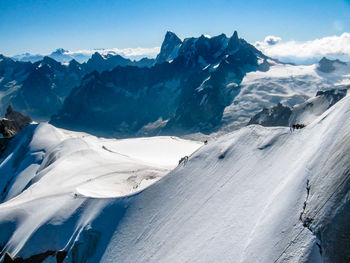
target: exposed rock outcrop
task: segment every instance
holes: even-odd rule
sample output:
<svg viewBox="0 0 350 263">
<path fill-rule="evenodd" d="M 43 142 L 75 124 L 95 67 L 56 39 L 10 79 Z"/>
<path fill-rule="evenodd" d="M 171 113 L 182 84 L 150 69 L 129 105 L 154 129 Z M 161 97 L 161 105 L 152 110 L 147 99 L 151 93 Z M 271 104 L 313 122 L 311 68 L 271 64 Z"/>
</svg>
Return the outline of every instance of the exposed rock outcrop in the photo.
<svg viewBox="0 0 350 263">
<path fill-rule="evenodd" d="M 346 63 L 341 61 L 337 59 L 333 60 L 328 59 L 324 57 L 319 61 L 319 65 L 318 70 L 323 72 L 325 73 L 329 73 L 333 72 L 336 68 L 335 65 L 346 65 Z"/>
<path fill-rule="evenodd" d="M 316 97 L 309 99 L 302 103 L 290 108 L 279 103 L 275 106 L 269 109 L 265 108 L 252 117 L 247 125 L 254 124 L 259 124 L 263 126 L 289 126 L 295 129 L 300 129 L 304 127 L 309 124 L 316 118 L 339 101 L 346 96 L 347 92 L 347 88 L 343 89 L 332 89 L 324 91 L 317 91 Z"/>
<path fill-rule="evenodd" d="M 263 126 L 288 126 L 289 124 L 289 119 L 292 113 L 292 110 L 288 107 L 284 106 L 280 103 L 278 103 L 274 108 L 268 109 L 264 108 L 262 111 L 257 114 L 249 121 L 248 125 L 253 124 L 259 124 Z"/>
<path fill-rule="evenodd" d="M 5 137 L 11 137 L 15 135 L 17 133 L 25 126 L 32 121 L 30 117 L 24 115 L 19 112 L 13 110 L 12 106 L 10 104 L 7 109 L 5 117 L 6 118 L 0 119 L 0 133 Z M 0 154 L 1 152 L 1 145 L 0 147 Z"/>
<path fill-rule="evenodd" d="M 48 250 L 46 252 L 34 255 L 26 259 L 21 258 L 23 257 L 19 257 L 13 258 L 7 251 L 4 257 L 4 263 L 40 263 L 44 262 L 45 259 L 49 257 L 53 257 L 56 254 L 55 251 Z"/>
<path fill-rule="evenodd" d="M 79 87 L 75 87 L 65 101 L 62 109 L 51 118 L 51 123 L 57 126 L 72 129 L 82 130 L 102 136 L 128 136 L 137 134 L 142 136 L 141 132 L 147 129 L 147 136 L 152 135 L 184 134 L 199 132 L 207 134 L 214 131 L 219 127 L 225 107 L 229 105 L 239 92 L 241 82 L 247 72 L 256 71 L 259 66 L 259 62 L 267 57 L 243 39 L 239 38 L 236 31 L 230 38 L 223 34 L 212 37 L 203 35 L 197 38 L 187 38 L 182 41 L 172 32 L 167 32 L 155 65 L 149 68 L 142 68 L 129 66 L 123 67 L 117 67 L 110 71 L 94 72 L 85 76 Z M 151 131 L 150 127 L 154 127 L 154 133 Z M 158 122 L 162 120 L 167 122 Z"/>
</svg>

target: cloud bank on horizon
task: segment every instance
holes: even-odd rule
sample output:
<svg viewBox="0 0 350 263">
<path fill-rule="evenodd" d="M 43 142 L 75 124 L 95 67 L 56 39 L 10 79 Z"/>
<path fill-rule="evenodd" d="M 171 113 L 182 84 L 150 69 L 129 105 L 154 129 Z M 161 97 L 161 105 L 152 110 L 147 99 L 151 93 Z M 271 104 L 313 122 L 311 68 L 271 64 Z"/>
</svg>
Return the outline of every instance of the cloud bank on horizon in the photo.
<svg viewBox="0 0 350 263">
<path fill-rule="evenodd" d="M 332 59 L 339 59 L 346 62 L 350 62 L 350 33 L 345 32 L 338 36 L 335 35 L 307 41 L 283 41 L 283 39 L 277 36 L 268 36 L 262 41 L 258 41 L 254 43 L 255 47 L 260 50 L 266 55 L 284 62 L 299 64 L 310 64 L 317 63 L 323 56 Z M 160 51 L 160 46 L 155 47 L 145 48 L 140 47 L 136 48 L 112 48 L 88 49 L 73 51 L 63 50 L 62 56 L 54 58 L 63 62 L 67 62 L 74 58 L 81 63 L 86 61 L 96 52 L 105 55 L 109 54 L 116 55 L 120 55 L 124 57 L 136 60 L 146 57 L 151 58 L 155 58 Z M 35 61 L 41 59 L 40 55 L 32 55 L 27 53 L 20 55 L 14 56 L 15 59 L 25 61 Z"/>
<path fill-rule="evenodd" d="M 329 36 L 313 40 L 303 42 L 295 41 L 288 41 L 284 42 L 280 37 L 274 36 L 268 36 L 262 41 L 257 41 L 254 45 L 266 55 L 278 59 L 283 62 L 290 62 L 298 64 L 311 64 L 316 62 L 323 57 L 334 59 L 339 59 L 346 62 L 350 62 L 350 33 L 346 32 L 338 36 Z"/>
<path fill-rule="evenodd" d="M 96 49 L 88 49 L 73 51 L 71 51 L 60 48 L 50 54 L 44 54 L 62 63 L 67 63 L 73 59 L 81 63 L 88 61 L 94 53 L 98 52 L 102 55 L 109 55 L 107 54 L 116 55 L 120 55 L 126 58 L 133 60 L 137 60 L 141 59 L 145 57 L 151 58 L 155 58 L 160 51 L 160 47 L 143 48 L 140 47 L 136 48 L 125 48 L 121 49 L 117 48 L 102 49 L 104 48 Z M 26 53 L 22 54 L 16 55 L 11 58 L 21 61 L 26 61 L 35 62 L 41 60 L 45 55 L 39 54 L 35 54 Z"/>
<path fill-rule="evenodd" d="M 137 48 L 127 48 L 121 49 L 117 48 L 103 49 L 81 50 L 75 51 L 69 51 L 65 53 L 68 55 L 75 55 L 79 54 L 88 55 L 90 56 L 96 52 L 97 52 L 103 55 L 112 54 L 118 54 L 124 57 L 136 59 L 144 57 L 154 58 L 160 51 L 160 47 L 156 47 L 146 48 L 139 47 Z"/>
</svg>

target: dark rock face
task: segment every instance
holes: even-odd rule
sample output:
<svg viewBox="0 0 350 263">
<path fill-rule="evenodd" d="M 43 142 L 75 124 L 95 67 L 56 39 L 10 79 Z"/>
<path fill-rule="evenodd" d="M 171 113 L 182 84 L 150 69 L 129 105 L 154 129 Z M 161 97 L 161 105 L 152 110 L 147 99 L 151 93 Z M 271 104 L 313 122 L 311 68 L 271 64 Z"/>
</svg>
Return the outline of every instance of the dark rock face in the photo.
<svg viewBox="0 0 350 263">
<path fill-rule="evenodd" d="M 11 82 L 15 80 L 19 81 L 19 82 L 24 80 L 32 69 L 33 69 L 33 65 L 29 62 L 18 62 L 11 59 L 0 54 L 0 78 L 2 78 L 0 81 L 0 91 L 5 91 L 11 86 Z"/>
<path fill-rule="evenodd" d="M 292 110 L 288 107 L 284 106 L 280 103 L 278 103 L 274 108 L 268 109 L 264 108 L 262 111 L 257 114 L 249 121 L 248 125 L 255 124 L 259 124 L 263 126 L 289 126 L 289 119 L 292 113 Z"/>
<path fill-rule="evenodd" d="M 347 93 L 347 89 L 330 89 L 332 90 L 322 91 L 318 91 L 316 95 L 317 96 L 323 96 L 327 99 L 329 103 L 329 107 L 328 108 L 332 107 L 335 104 L 340 100 L 345 97 Z M 349 86 L 348 88 L 350 88 Z"/>
<path fill-rule="evenodd" d="M 177 54 L 177 51 L 179 47 L 182 43 L 181 39 L 180 39 L 172 32 L 168 31 L 165 36 L 165 38 L 162 44 L 160 53 L 158 55 L 156 59 L 156 63 L 163 63 L 174 58 Z"/>
<path fill-rule="evenodd" d="M 92 55 L 92 56 L 87 62 L 82 64 L 81 67 L 83 68 L 86 73 L 90 73 L 94 71 L 102 72 L 107 70 L 111 70 L 118 66 L 124 67 L 128 66 L 145 67 L 149 67 L 153 65 L 154 63 L 154 59 L 152 59 L 144 58 L 138 61 L 133 61 L 129 59 L 123 58 L 122 56 L 118 55 L 113 55 L 109 54 L 105 56 L 103 56 L 97 52 Z"/>
<path fill-rule="evenodd" d="M 0 119 L 0 133 L 5 137 L 11 137 L 15 135 L 17 133 L 25 126 L 32 121 L 30 117 L 22 115 L 21 113 L 14 111 L 11 105 L 7 108 L 6 116 L 5 114 L 5 119 Z"/>
<path fill-rule="evenodd" d="M 63 262 L 67 255 L 67 251 L 61 250 L 57 252 L 56 255 L 56 262 L 59 263 L 63 263 Z"/>
<path fill-rule="evenodd" d="M 6 252 L 4 258 L 4 263 L 13 263 L 14 261 L 14 260 L 10 254 Z"/>
<path fill-rule="evenodd" d="M 319 61 L 319 65 L 318 70 L 322 71 L 320 72 L 328 73 L 333 72 L 336 68 L 335 69 L 335 64 L 344 65 L 346 65 L 346 63 L 341 61 L 337 59 L 335 60 L 331 60 L 324 57 Z"/>
<path fill-rule="evenodd" d="M 312 111 L 315 101 L 312 102 L 308 101 L 298 105 L 291 109 L 279 103 L 279 104 L 269 109 L 265 108 L 258 113 L 249 121 L 248 125 L 255 124 L 259 124 L 263 126 L 290 126 L 294 129 L 300 129 L 305 127 L 305 124 L 301 123 L 295 123 L 295 121 L 299 115 L 304 113 L 308 111 Z M 328 101 L 324 110 L 327 110 L 335 104 L 340 100 L 346 96 L 347 89 L 332 89 L 330 90 L 322 91 L 318 91 L 315 99 L 321 99 L 325 98 L 327 102 Z M 324 112 L 318 112 L 320 116 Z M 315 115 L 315 111 L 311 114 Z"/>
<path fill-rule="evenodd" d="M 118 55 L 108 55 L 103 57 L 96 52 L 87 63 L 80 64 L 75 60 L 71 60 L 68 65 L 64 65 L 54 60 L 52 57 L 62 57 L 66 51 L 62 49 L 58 49 L 48 57 L 43 57 L 41 60 L 34 63 L 27 62 L 15 61 L 10 58 L 0 55 L 0 90 L 4 95 L 0 101 L 0 115 L 5 113 L 6 107 L 11 104 L 17 109 L 39 121 L 46 121 L 61 108 L 64 100 L 73 88 L 79 85 L 84 75 L 95 70 L 101 72 L 107 70 L 111 70 L 117 66 L 124 66 L 131 65 L 139 67 L 151 67 L 154 63 L 155 59 L 142 59 L 138 61 L 133 61 L 124 58 Z"/>
<path fill-rule="evenodd" d="M 61 111 L 51 119 L 53 124 L 73 129 L 84 129 L 90 132 L 98 132 L 92 128 L 98 128 L 110 135 L 118 135 L 125 134 L 129 136 L 137 133 L 146 125 L 162 120 L 167 120 L 165 127 L 161 129 L 161 134 L 178 133 L 185 133 L 191 131 L 209 132 L 214 130 L 220 123 L 224 109 L 239 92 L 239 85 L 229 88 L 227 86 L 228 82 L 239 84 L 247 72 L 258 69 L 258 58 L 267 58 L 263 54 L 238 36 L 236 31 L 230 39 L 223 34 L 212 38 L 202 36 L 198 38 L 189 38 L 182 41 L 173 33 L 167 32 L 161 51 L 157 59 L 157 63 L 149 68 L 144 68 L 129 66 L 115 68 L 111 71 L 95 72 L 85 76 L 79 87 L 74 88 L 67 98 Z M 171 62 L 167 62 L 171 55 Z"/>
<path fill-rule="evenodd" d="M 13 258 L 7 251 L 5 254 L 4 259 L 4 263 L 40 263 L 44 262 L 45 259 L 49 257 L 53 257 L 55 255 L 55 251 L 52 251 L 48 250 L 46 252 L 34 255 L 26 259 L 24 259 L 20 257 Z"/>
<path fill-rule="evenodd" d="M 9 142 L 10 138 L 0 138 L 0 159 L 2 155 L 5 151 Z"/>
<path fill-rule="evenodd" d="M 72 258 L 72 262 L 77 263 L 83 263 L 87 262 L 90 257 L 95 253 L 101 234 L 100 232 L 92 229 L 90 229 L 83 232 L 83 236 L 81 241 L 75 242 L 71 250 Z"/>
<path fill-rule="evenodd" d="M 0 60 L 0 88 L 5 94 L 1 100 L 0 114 L 4 114 L 7 106 L 11 104 L 18 110 L 39 120 L 46 120 L 60 108 L 64 99 L 73 87 L 79 84 L 84 70 L 78 70 L 75 64 L 75 70 L 71 71 L 74 67 L 74 63 L 70 66 L 65 66 L 48 57 L 44 57 L 44 59 L 33 64 L 28 62 L 15 62 L 8 58 Z M 1 70 L 2 66 L 5 70 Z"/>
</svg>

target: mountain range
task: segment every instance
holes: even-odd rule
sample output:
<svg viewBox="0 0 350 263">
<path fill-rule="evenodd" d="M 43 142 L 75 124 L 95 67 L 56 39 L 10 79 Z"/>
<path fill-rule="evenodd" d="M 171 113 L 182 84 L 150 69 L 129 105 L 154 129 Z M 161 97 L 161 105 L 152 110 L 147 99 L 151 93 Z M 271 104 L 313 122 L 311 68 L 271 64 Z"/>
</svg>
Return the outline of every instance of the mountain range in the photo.
<svg viewBox="0 0 350 263">
<path fill-rule="evenodd" d="M 241 263 L 260 262 L 322 263 L 349 262 L 349 170 L 349 159 L 350 97 L 348 95 L 311 121 L 305 128 L 291 132 L 288 127 L 265 127 L 258 125 L 251 125 L 204 143 L 185 140 L 172 136 L 125 139 L 110 139 L 100 138 L 84 133 L 60 129 L 46 123 L 28 125 L 12 138 L 0 158 L 0 260 L 5 263 L 24 262 L 44 263 L 135 262 L 237 262 Z"/>
<path fill-rule="evenodd" d="M 94 53 L 90 59 L 82 63 L 74 59 L 66 64 L 46 55 L 34 63 L 17 60 L 0 55 L 0 114 L 5 115 L 0 121 L 0 249 L 0 263 L 56 263 L 165 262 L 316 263 L 350 262 L 350 186 L 350 95 L 350 66 L 342 61 L 323 58 L 316 64 L 305 66 L 286 64 L 267 56 L 233 32 L 229 37 L 225 35 L 192 37 L 182 40 L 169 30 L 165 36 L 159 54 L 153 59 L 130 60 L 115 54 Z M 68 52 L 58 49 L 57 58 Z"/>
<path fill-rule="evenodd" d="M 154 64 L 154 60 L 146 58 L 137 61 L 133 61 L 124 58 L 118 55 L 113 56 L 111 55 L 104 56 L 96 52 L 87 62 L 81 64 L 73 59 L 67 64 L 63 64 L 50 57 L 44 57 L 40 60 L 34 63 L 17 61 L 0 54 L 0 114 L 4 114 L 7 106 L 11 104 L 17 109 L 32 117 L 36 120 L 49 120 L 51 115 L 55 114 L 62 107 L 64 99 L 66 98 L 74 87 L 79 85 L 83 77 L 90 72 L 97 71 L 101 72 L 106 70 L 110 70 L 118 66 L 122 66 L 131 65 L 141 67 L 148 67 Z"/>
<path fill-rule="evenodd" d="M 146 58 L 136 61 L 124 58 L 119 55 L 102 55 L 96 52 L 87 62 L 82 63 L 72 60 L 67 64 L 60 63 L 52 58 L 56 54 L 63 54 L 65 50 L 58 50 L 48 57 L 34 63 L 17 61 L 3 56 L 0 59 L 0 111 L 3 115 L 8 105 L 12 104 L 14 108 L 30 116 L 35 120 L 50 120 L 55 125 L 71 129 L 82 130 L 105 136 L 140 136 L 160 134 L 175 134 L 179 135 L 199 133 L 204 134 L 226 132 L 246 125 L 252 117 L 264 108 L 269 108 L 281 103 L 288 107 L 292 107 L 314 96 L 319 91 L 345 87 L 349 81 L 347 73 L 350 69 L 347 64 L 337 60 L 321 59 L 320 64 L 308 66 L 298 66 L 282 63 L 266 56 L 243 39 L 239 38 L 236 30 L 230 38 L 223 34 L 213 37 L 203 35 L 197 38 L 187 38 L 182 41 L 175 33 L 167 31 L 160 52 L 154 60 Z"/>
<path fill-rule="evenodd" d="M 137 48 L 115 49 L 97 49 L 87 50 L 71 51 L 59 48 L 49 54 L 45 55 L 37 54 L 25 53 L 17 55 L 11 57 L 13 60 L 25 62 L 30 62 L 34 63 L 41 60 L 46 56 L 56 60 L 56 61 L 64 64 L 68 64 L 71 60 L 75 60 L 80 63 L 86 62 L 90 59 L 93 54 L 98 53 L 104 56 L 113 56 L 120 55 L 129 59 L 136 61 L 141 59 L 145 57 L 150 58 L 155 56 L 159 48 L 155 47 L 153 48 Z"/>
</svg>

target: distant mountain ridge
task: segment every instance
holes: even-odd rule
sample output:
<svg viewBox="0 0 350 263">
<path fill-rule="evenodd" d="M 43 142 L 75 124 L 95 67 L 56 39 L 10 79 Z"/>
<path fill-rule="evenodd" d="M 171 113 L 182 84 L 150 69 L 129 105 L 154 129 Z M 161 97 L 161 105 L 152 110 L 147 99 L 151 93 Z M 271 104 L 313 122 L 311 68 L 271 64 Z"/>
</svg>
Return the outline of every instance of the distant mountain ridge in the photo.
<svg viewBox="0 0 350 263">
<path fill-rule="evenodd" d="M 0 55 L 0 114 L 3 115 L 8 105 L 12 104 L 15 108 L 37 121 L 50 121 L 56 125 L 71 129 L 83 130 L 106 136 L 145 136 L 161 134 L 222 134 L 248 124 L 250 119 L 264 108 L 268 109 L 280 103 L 290 108 L 314 96 L 316 92 L 336 88 L 343 88 L 349 83 L 350 67 L 345 63 L 324 58 L 317 65 L 305 66 L 298 66 L 282 63 L 265 55 L 243 39 L 239 38 L 236 30 L 230 38 L 223 34 L 211 37 L 205 35 L 181 39 L 174 32 L 167 31 L 159 53 L 155 60 L 146 58 L 136 61 L 131 60 L 118 55 L 94 53 L 86 63 L 80 63 L 74 59 L 67 63 L 60 63 L 48 56 L 35 63 L 17 61 Z M 53 55 L 67 54 L 67 50 L 59 49 Z"/>
<path fill-rule="evenodd" d="M 151 48 L 122 49 L 95 49 L 91 50 L 71 51 L 61 48 L 59 48 L 47 55 L 26 53 L 15 55 L 11 57 L 13 60 L 25 62 L 30 62 L 34 63 L 41 60 L 46 56 L 52 58 L 61 63 L 68 63 L 72 60 L 76 60 L 80 63 L 85 63 L 91 58 L 93 54 L 98 53 L 105 57 L 107 57 L 119 55 L 127 58 L 133 61 L 137 61 L 142 59 L 146 57 L 147 58 L 151 59 L 155 56 L 154 52 L 158 49 L 157 48 Z M 142 49 L 139 52 L 138 49 Z"/>
<path fill-rule="evenodd" d="M 210 38 L 203 35 L 198 38 L 187 38 L 182 41 L 172 32 L 167 32 L 155 65 L 149 68 L 143 68 L 128 66 L 115 68 L 111 71 L 105 71 L 101 73 L 94 72 L 85 76 L 80 86 L 73 89 L 71 93 L 67 98 L 61 111 L 51 119 L 55 125 L 72 128 L 97 129 L 114 134 L 152 134 L 160 132 L 165 134 L 174 132 L 181 133 L 201 131 L 205 133 L 213 131 L 219 123 L 224 109 L 232 99 L 239 91 L 239 84 L 247 72 L 260 69 L 258 61 L 267 61 L 267 57 L 243 39 L 239 39 L 236 31 L 230 38 L 223 34 Z M 236 83 L 228 88 L 228 83 Z"/>
<path fill-rule="evenodd" d="M 67 64 L 63 64 L 52 58 L 56 56 L 61 56 L 66 50 L 60 49 L 50 55 L 53 55 L 50 57 L 45 56 L 35 63 L 27 62 L 17 61 L 7 57 L 0 55 L 0 114 L 3 115 L 8 105 L 13 104 L 15 108 L 21 111 L 37 120 L 47 120 L 61 108 L 64 100 L 68 95 L 72 88 L 79 85 L 83 76 L 95 70 L 99 72 L 112 69 L 118 66 L 123 66 L 130 65 L 144 67 L 148 67 L 154 64 L 154 60 L 145 58 L 138 61 L 134 61 L 122 57 L 118 55 L 114 55 L 103 56 L 96 52 L 86 63 L 81 64 L 74 59 Z"/>
</svg>

